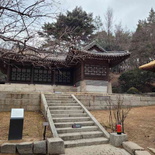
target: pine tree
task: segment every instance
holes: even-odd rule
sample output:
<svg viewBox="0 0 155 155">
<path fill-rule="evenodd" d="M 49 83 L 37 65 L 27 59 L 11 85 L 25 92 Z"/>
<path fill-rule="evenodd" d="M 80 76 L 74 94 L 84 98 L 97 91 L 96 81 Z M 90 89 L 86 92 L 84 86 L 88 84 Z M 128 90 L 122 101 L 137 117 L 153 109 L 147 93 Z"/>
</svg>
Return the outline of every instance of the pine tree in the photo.
<svg viewBox="0 0 155 155">
<path fill-rule="evenodd" d="M 93 23 L 93 14 L 91 13 L 88 14 L 87 12 L 83 11 L 84 10 L 80 7 L 76 7 L 75 9 L 71 11 L 67 11 L 67 13 L 66 14 L 62 14 L 62 13 L 57 16 L 57 18 L 56 22 L 52 23 L 45 23 L 43 27 L 42 26 L 43 31 L 42 36 L 43 34 L 47 37 L 50 36 L 54 38 L 55 39 L 60 39 L 60 38 L 65 41 L 70 41 L 74 40 L 78 41 L 82 41 L 86 42 L 86 41 L 90 40 L 91 37 L 93 32 L 95 29 L 95 27 Z"/>
</svg>

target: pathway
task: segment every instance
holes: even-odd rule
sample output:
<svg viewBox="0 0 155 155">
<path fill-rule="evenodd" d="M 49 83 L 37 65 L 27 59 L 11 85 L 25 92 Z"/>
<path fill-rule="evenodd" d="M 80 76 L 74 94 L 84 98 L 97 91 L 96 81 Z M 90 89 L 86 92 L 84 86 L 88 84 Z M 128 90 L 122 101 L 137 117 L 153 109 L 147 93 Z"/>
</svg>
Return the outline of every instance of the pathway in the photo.
<svg viewBox="0 0 155 155">
<path fill-rule="evenodd" d="M 131 155 L 128 152 L 123 149 L 119 148 L 117 148 L 109 144 L 101 144 L 103 145 L 98 145 L 86 146 L 82 147 L 68 148 L 65 149 L 65 155 Z"/>
</svg>

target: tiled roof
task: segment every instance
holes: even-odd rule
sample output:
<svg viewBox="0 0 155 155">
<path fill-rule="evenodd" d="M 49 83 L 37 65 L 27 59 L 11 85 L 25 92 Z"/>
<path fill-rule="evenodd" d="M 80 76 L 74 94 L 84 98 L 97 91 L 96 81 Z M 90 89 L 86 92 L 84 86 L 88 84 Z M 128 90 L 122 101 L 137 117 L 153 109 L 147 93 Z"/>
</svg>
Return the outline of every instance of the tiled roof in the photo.
<svg viewBox="0 0 155 155">
<path fill-rule="evenodd" d="M 65 53 L 58 54 L 54 54 L 48 51 L 42 51 L 40 50 L 35 53 L 32 51 L 24 51 L 26 52 L 24 53 L 29 55 L 27 56 L 20 54 L 13 55 L 13 53 L 7 54 L 4 58 L 7 60 L 15 60 L 15 56 L 19 63 L 20 62 L 27 62 L 36 61 L 46 64 L 54 65 L 58 64 L 68 66 L 75 65 L 79 60 L 92 59 L 103 60 L 107 60 L 109 64 L 111 67 L 115 65 L 116 65 L 130 56 L 130 53 L 127 51 L 111 51 L 99 52 L 95 52 L 84 50 L 80 50 L 72 48 L 71 48 L 69 52 Z"/>
<path fill-rule="evenodd" d="M 95 46 L 103 52 L 105 52 L 107 51 L 94 41 L 92 42 L 83 48 L 83 50 L 88 50 Z"/>
</svg>

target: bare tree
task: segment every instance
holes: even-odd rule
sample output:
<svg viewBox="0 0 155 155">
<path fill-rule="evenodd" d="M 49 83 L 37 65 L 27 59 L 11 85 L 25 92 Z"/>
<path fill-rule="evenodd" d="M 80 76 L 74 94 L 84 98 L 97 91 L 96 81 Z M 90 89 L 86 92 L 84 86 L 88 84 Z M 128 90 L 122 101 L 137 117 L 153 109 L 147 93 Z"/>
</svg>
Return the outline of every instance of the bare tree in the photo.
<svg viewBox="0 0 155 155">
<path fill-rule="evenodd" d="M 114 25 L 113 21 L 114 23 L 113 19 L 114 21 L 113 16 L 113 12 L 112 8 L 108 8 L 105 15 L 105 29 L 108 35 L 109 35 L 112 33 L 113 23 Z"/>
<path fill-rule="evenodd" d="M 113 11 L 111 8 L 108 8 L 106 12 L 104 18 L 105 16 L 104 25 L 103 23 L 104 27 L 104 28 L 107 34 L 107 42 L 106 40 L 107 44 L 106 42 L 107 46 L 108 51 L 109 50 L 113 50 L 112 46 L 113 48 L 113 38 L 114 40 L 113 35 L 113 26 L 114 22 Z"/>
<path fill-rule="evenodd" d="M 124 104 L 124 100 L 123 99 L 121 96 L 117 96 L 117 100 L 115 104 L 110 98 L 108 101 L 107 101 L 109 113 L 109 126 L 112 131 L 116 131 L 116 124 L 121 124 L 122 126 L 122 131 L 124 134 L 125 130 L 125 124 L 124 126 L 125 118 L 126 120 L 128 114 L 131 109 L 131 106 L 127 105 Z"/>
<path fill-rule="evenodd" d="M 54 0 L 34 0 L 26 2 L 25 0 L 1 0 L 0 3 L 0 53 L 1 59 L 11 54 L 11 57 L 16 56 L 20 54 L 22 55 L 26 55 L 27 54 L 23 51 L 27 48 L 32 49 L 33 53 L 28 52 L 27 57 L 29 57 L 33 55 L 34 57 L 36 52 L 37 54 L 37 50 L 31 43 L 31 46 L 27 46 L 31 39 L 34 38 L 39 28 L 41 28 L 41 23 L 45 21 L 48 16 L 48 19 L 52 19 L 55 17 L 56 11 L 58 8 L 57 4 L 59 3 Z M 15 44 L 17 48 L 12 48 Z"/>
<path fill-rule="evenodd" d="M 132 36 L 129 30 L 128 31 L 126 27 L 125 30 L 122 26 L 121 21 L 120 23 L 115 25 L 114 36 L 115 34 L 115 45 L 119 48 L 116 50 L 129 50 Z"/>
</svg>

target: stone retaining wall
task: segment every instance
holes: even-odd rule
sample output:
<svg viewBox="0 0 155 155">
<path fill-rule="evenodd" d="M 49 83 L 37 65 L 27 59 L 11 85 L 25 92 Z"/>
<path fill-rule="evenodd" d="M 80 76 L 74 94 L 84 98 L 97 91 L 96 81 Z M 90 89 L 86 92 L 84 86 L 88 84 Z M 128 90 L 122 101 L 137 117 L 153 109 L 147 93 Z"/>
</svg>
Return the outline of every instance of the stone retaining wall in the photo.
<svg viewBox="0 0 155 155">
<path fill-rule="evenodd" d="M 38 92 L 31 93 L 27 92 L 14 92 L 0 91 L 0 111 L 11 111 L 12 108 L 24 108 L 24 110 L 29 111 L 39 111 L 40 109 L 40 105 L 41 101 L 40 97 L 40 93 Z"/>
<path fill-rule="evenodd" d="M 75 95 L 88 110 L 103 109 L 107 109 L 108 107 L 109 99 L 113 104 L 117 104 L 118 98 L 120 96 L 121 100 L 122 98 L 125 105 L 136 106 L 146 106 L 155 105 L 155 96 L 151 96 L 147 95 L 144 96 L 140 95 L 134 95 L 122 94 L 118 95 L 114 94 L 108 95 L 96 93 L 75 93 Z M 41 97 L 40 92 L 14 92 L 0 91 L 0 111 L 11 111 L 11 108 L 24 108 L 24 110 L 29 111 L 37 111 L 41 110 Z"/>
<path fill-rule="evenodd" d="M 43 154 L 41 155 L 46 154 L 52 155 L 59 154 L 64 154 L 64 141 L 60 138 L 49 138 L 46 140 L 42 141 L 30 142 L 14 143 L 5 143 L 0 146 L 0 155 L 1 153 L 8 154 L 15 154 L 17 153 L 22 155 L 25 154 L 29 155 L 32 154 Z"/>
<path fill-rule="evenodd" d="M 16 83 L 18 84 L 12 83 L 10 84 L 8 83 L 4 84 L 0 84 L 0 91 L 6 91 L 21 92 L 38 92 L 42 91 L 47 92 L 76 92 L 77 90 L 77 88 L 72 86 L 55 85 L 51 85 L 37 84 L 20 84 Z"/>
<path fill-rule="evenodd" d="M 155 97 L 153 96 L 146 95 L 144 96 L 140 95 L 136 95 L 120 94 L 113 94 L 109 95 L 97 94 L 83 94 L 77 93 L 75 96 L 82 102 L 87 109 L 92 110 L 107 109 L 109 104 L 109 100 L 110 100 L 112 104 L 116 105 L 120 97 L 121 100 L 123 100 L 123 104 L 126 105 L 133 106 L 131 107 L 142 106 L 146 106 L 155 105 Z"/>
</svg>

